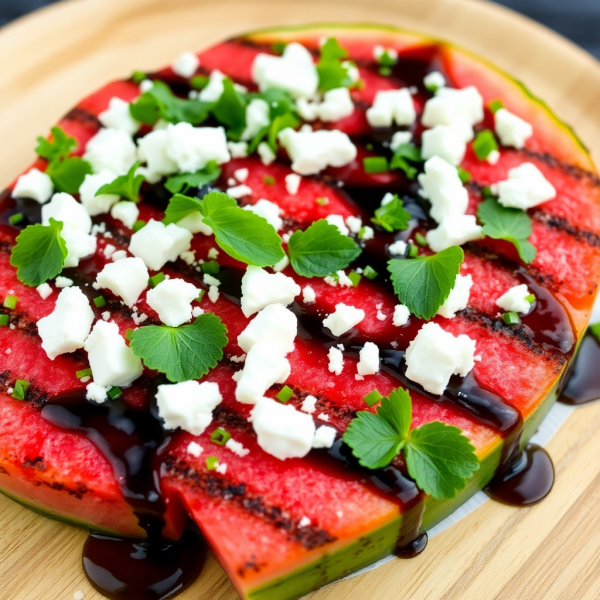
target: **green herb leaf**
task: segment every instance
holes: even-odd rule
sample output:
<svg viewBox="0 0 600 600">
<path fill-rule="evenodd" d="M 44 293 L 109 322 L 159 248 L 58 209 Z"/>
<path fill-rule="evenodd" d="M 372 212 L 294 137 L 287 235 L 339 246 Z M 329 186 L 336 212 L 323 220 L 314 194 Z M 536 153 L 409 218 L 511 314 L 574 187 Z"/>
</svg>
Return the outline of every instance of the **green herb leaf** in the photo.
<svg viewBox="0 0 600 600">
<path fill-rule="evenodd" d="M 394 152 L 394 154 L 389 164 L 389 168 L 393 170 L 398 169 L 402 170 L 409 179 L 414 179 L 418 172 L 418 168 L 409 163 L 421 163 L 422 161 L 421 151 L 414 143 L 406 143 L 398 146 Z"/>
<path fill-rule="evenodd" d="M 473 143 L 473 149 L 478 159 L 483 161 L 487 159 L 492 152 L 498 150 L 498 146 L 492 130 L 487 129 L 478 133 Z"/>
<path fill-rule="evenodd" d="M 503 239 L 513 244 L 517 250 L 521 259 L 526 263 L 531 263 L 535 258 L 537 250 L 528 240 L 532 232 L 531 218 L 522 210 L 504 207 L 496 199 L 489 198 L 478 205 L 477 216 L 483 224 L 483 233 L 492 239 Z"/>
<path fill-rule="evenodd" d="M 307 277 L 324 277 L 341 269 L 344 269 L 361 254 L 361 248 L 350 238 L 342 234 L 337 227 L 322 219 L 313 223 L 304 231 L 296 231 L 290 238 L 288 244 L 288 253 L 290 262 L 294 270 L 300 275 Z"/>
<path fill-rule="evenodd" d="M 176 193 L 170 200 L 166 210 L 163 222 L 166 225 L 173 223 L 176 223 L 193 213 L 197 212 L 201 212 L 202 205 L 201 201 L 195 198 Z"/>
<path fill-rule="evenodd" d="M 171 382 L 180 382 L 201 378 L 217 365 L 223 354 L 223 349 L 227 342 L 227 329 L 218 316 L 211 313 L 206 313 L 199 316 L 193 324 L 178 327 L 158 326 L 153 325 L 141 327 L 131 333 L 130 344 L 135 354 L 142 359 L 146 367 L 164 373 Z"/>
<path fill-rule="evenodd" d="M 238 138 L 244 130 L 246 126 L 246 103 L 244 97 L 235 88 L 231 79 L 225 78 L 223 81 L 223 92 L 211 111 L 214 117 L 227 128 L 229 137 Z"/>
<path fill-rule="evenodd" d="M 325 60 L 329 60 L 344 59 L 348 57 L 348 51 L 339 45 L 337 39 L 333 37 L 328 37 L 320 48 L 320 54 L 321 58 Z"/>
<path fill-rule="evenodd" d="M 407 306 L 411 313 L 420 318 L 427 320 L 432 318 L 448 297 L 453 287 L 465 254 L 459 246 L 453 246 L 441 252 L 431 256 L 422 256 L 412 259 L 393 259 L 388 262 L 388 268 L 395 291 L 402 303 Z"/>
<path fill-rule="evenodd" d="M 465 487 L 466 482 L 479 467 L 479 463 L 473 446 L 468 438 L 464 436 L 459 428 L 438 422 L 431 422 L 412 430 L 406 441 L 404 449 L 409 474 L 416 482 L 419 488 L 438 500 L 456 497 L 456 491 Z"/>
<path fill-rule="evenodd" d="M 167 179 L 164 185 L 167 190 L 174 194 L 180 192 L 185 193 L 190 189 L 195 188 L 199 188 L 214 182 L 220 177 L 221 170 L 215 161 L 210 161 L 204 168 L 194 173 L 185 173 L 172 176 Z"/>
<path fill-rule="evenodd" d="M 380 226 L 388 232 L 398 231 L 407 229 L 411 218 L 411 214 L 403 208 L 403 204 L 396 194 L 394 198 L 389 202 L 375 210 L 375 216 L 370 220 L 374 223 Z"/>
<path fill-rule="evenodd" d="M 57 276 L 62 270 L 67 253 L 66 245 L 61 235 L 63 223 L 50 218 L 50 223 L 47 227 L 40 224 L 30 225 L 22 231 L 16 239 L 16 243 L 11 254 L 10 263 L 13 267 L 17 267 L 17 277 L 23 284 L 36 287 L 48 280 Z"/>
<path fill-rule="evenodd" d="M 398 388 L 390 393 L 389 398 L 383 398 L 380 405 L 377 410 L 378 415 L 383 418 L 404 438 L 409 434 L 412 417 L 412 404 L 410 394 L 406 389 Z"/>
<path fill-rule="evenodd" d="M 261 217 L 252 212 L 241 209 L 233 199 L 221 192 L 211 191 L 203 199 L 201 203 L 201 210 L 205 223 L 212 228 L 217 243 L 227 254 L 240 261 L 248 264 L 262 267 L 271 266 L 283 259 L 285 254 L 281 246 L 281 239 L 271 224 Z"/>
<path fill-rule="evenodd" d="M 120 196 L 120 197 L 137 203 L 139 200 L 139 193 L 141 185 L 146 179 L 141 173 L 136 175 L 136 171 L 139 167 L 141 163 L 137 161 L 130 169 L 126 175 L 118 176 L 113 182 L 104 185 L 99 188 L 95 195 L 97 196 L 103 194 Z"/>
<path fill-rule="evenodd" d="M 342 64 L 341 59 L 347 58 L 348 52 L 343 48 L 339 44 L 335 38 L 329 37 L 321 47 L 319 60 L 316 67 L 319 78 L 319 88 L 324 91 L 341 87 L 348 87 L 352 85 L 353 81 L 349 74 L 347 66 Z"/>
<path fill-rule="evenodd" d="M 71 151 L 75 149 L 77 145 L 76 139 L 67 135 L 62 128 L 56 126 L 51 128 L 52 140 L 50 141 L 42 137 L 37 138 L 38 144 L 36 148 L 36 153 L 41 157 L 46 159 L 50 162 L 56 159 L 62 159 L 68 157 Z"/>
<path fill-rule="evenodd" d="M 88 174 L 92 174 L 93 170 L 91 164 L 79 157 L 63 158 L 56 158 L 49 163 L 46 173 L 51 177 L 55 190 L 61 192 L 65 192 L 71 194 L 77 194 L 81 185 Z"/>
</svg>

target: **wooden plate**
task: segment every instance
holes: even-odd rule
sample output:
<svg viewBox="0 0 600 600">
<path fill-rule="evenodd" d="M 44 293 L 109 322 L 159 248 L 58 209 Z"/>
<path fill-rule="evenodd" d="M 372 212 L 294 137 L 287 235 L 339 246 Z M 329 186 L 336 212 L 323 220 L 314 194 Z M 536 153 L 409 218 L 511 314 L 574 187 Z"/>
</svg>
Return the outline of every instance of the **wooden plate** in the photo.
<svg viewBox="0 0 600 600">
<path fill-rule="evenodd" d="M 594 59 L 546 29 L 495 5 L 471 0 L 73 0 L 47 8 L 0 31 L 0 138 L 3 150 L 0 165 L 0 186 L 4 186 L 32 161 L 35 136 L 42 134 L 80 98 L 111 79 L 129 75 L 135 69 L 156 69 L 186 50 L 198 50 L 228 36 L 264 26 L 307 23 L 314 21 L 350 21 L 377 22 L 421 31 L 456 42 L 490 60 L 521 79 L 575 128 L 596 156 L 600 156 L 600 69 Z M 312 600 L 364 600 L 373 598 L 413 600 L 513 600 L 597 600 L 600 596 L 600 460 L 600 403 L 577 410 L 548 446 L 557 468 L 557 483 L 550 497 L 534 508 L 515 509 L 491 502 L 434 539 L 422 557 L 409 561 L 395 560 L 374 571 L 311 594 Z M 43 518 L 3 497 L 0 501 L 0 600 L 68 600 L 76 590 L 84 590 L 86 600 L 102 598 L 87 584 L 80 565 L 84 531 Z M 238 597 L 215 559 L 210 559 L 196 585 L 180 596 L 181 600 L 228 600 Z"/>
</svg>

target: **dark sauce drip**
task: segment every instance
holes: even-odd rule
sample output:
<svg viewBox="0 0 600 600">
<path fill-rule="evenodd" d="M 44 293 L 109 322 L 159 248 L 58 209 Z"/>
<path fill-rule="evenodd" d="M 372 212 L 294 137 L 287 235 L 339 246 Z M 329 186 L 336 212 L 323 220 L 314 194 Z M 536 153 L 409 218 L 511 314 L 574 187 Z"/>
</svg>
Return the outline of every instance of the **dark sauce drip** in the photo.
<svg viewBox="0 0 600 600">
<path fill-rule="evenodd" d="M 560 398 L 560 402 L 571 405 L 580 405 L 592 402 L 600 399 L 600 345 L 594 335 L 588 331 L 582 341 L 573 366 L 572 372 L 569 377 L 565 388 Z"/>
<path fill-rule="evenodd" d="M 27 198 L 17 198 L 7 195 L 4 199 L 3 195 L 0 199 L 1 204 L 0 221 L 0 225 L 7 225 L 15 228 L 19 230 L 24 229 L 26 226 L 41 223 L 41 204 L 35 200 Z M 24 219 L 17 224 L 10 223 L 10 217 L 19 213 L 23 215 Z"/>
</svg>

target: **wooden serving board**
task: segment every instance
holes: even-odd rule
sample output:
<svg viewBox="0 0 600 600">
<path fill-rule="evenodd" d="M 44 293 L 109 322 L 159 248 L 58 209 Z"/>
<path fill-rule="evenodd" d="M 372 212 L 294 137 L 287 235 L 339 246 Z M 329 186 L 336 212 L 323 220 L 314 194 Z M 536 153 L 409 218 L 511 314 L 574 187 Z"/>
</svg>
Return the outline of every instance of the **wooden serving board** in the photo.
<svg viewBox="0 0 600 600">
<path fill-rule="evenodd" d="M 536 24 L 490 3 L 470 0 L 71 0 L 41 11 L 0 31 L 0 138 L 2 145 L 0 188 L 4 186 L 32 161 L 35 137 L 44 133 L 75 102 L 108 80 L 129 75 L 135 69 L 152 70 L 169 62 L 182 51 L 200 49 L 231 35 L 261 27 L 322 21 L 366 21 L 405 27 L 449 39 L 489 59 L 523 81 L 571 124 L 596 156 L 600 156 L 600 67 L 590 56 Z M 527 509 L 516 509 L 490 502 L 432 540 L 423 556 L 409 561 L 395 560 L 376 570 L 309 595 L 312 600 L 367 600 L 376 598 L 414 600 L 599 600 L 600 588 L 600 403 L 577 410 L 547 446 L 556 466 L 557 482 L 550 496 L 540 505 Z M 41 517 L 0 496 L 0 600 L 68 600 L 78 590 L 84 591 L 86 600 L 102 598 L 88 584 L 81 570 L 81 551 L 86 535 L 82 530 Z M 179 597 L 183 600 L 230 600 L 238 597 L 218 563 L 210 557 L 198 582 Z"/>
</svg>

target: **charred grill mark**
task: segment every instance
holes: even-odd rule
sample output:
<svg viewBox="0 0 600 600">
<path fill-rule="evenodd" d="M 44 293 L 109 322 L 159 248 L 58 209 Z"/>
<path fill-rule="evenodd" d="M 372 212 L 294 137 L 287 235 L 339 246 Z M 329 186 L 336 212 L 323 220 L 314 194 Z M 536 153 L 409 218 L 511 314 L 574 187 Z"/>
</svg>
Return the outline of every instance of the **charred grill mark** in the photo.
<svg viewBox="0 0 600 600">
<path fill-rule="evenodd" d="M 100 129 L 102 125 L 98 118 L 94 115 L 88 111 L 83 108 L 79 107 L 75 107 L 66 114 L 64 118 L 66 120 L 73 121 L 88 127 L 96 129 Z"/>
<path fill-rule="evenodd" d="M 596 187 L 600 186 L 600 178 L 597 173 L 591 172 L 584 169 L 565 162 L 555 157 L 550 153 L 541 153 L 525 148 L 520 151 L 520 152 L 529 158 L 533 158 L 541 162 L 554 169 L 560 170 L 570 177 L 577 180 L 587 180 L 592 186 Z"/>
<path fill-rule="evenodd" d="M 565 233 L 573 237 L 580 242 L 584 242 L 595 248 L 600 248 L 600 236 L 592 231 L 581 229 L 569 224 L 566 219 L 549 214 L 540 209 L 533 209 L 530 214 L 535 220 L 547 226 L 548 228 Z"/>
<path fill-rule="evenodd" d="M 253 433 L 252 427 L 245 416 L 233 411 L 227 409 L 221 406 L 217 406 L 213 413 L 213 420 L 220 425 L 234 429 L 239 432 L 249 433 Z"/>
<path fill-rule="evenodd" d="M 33 459 L 28 458 L 23 461 L 21 466 L 26 469 L 31 468 L 40 471 L 45 471 L 46 469 L 45 458 L 38 456 Z"/>
<path fill-rule="evenodd" d="M 227 482 L 224 477 L 198 472 L 191 466 L 184 461 L 176 459 L 172 454 L 166 458 L 164 465 L 168 474 L 174 478 L 183 481 L 193 489 L 198 490 L 213 498 L 220 498 L 233 504 L 276 528 L 287 532 L 289 540 L 299 543 L 307 550 L 311 550 L 333 542 L 338 539 L 325 530 L 310 526 L 300 527 L 300 519 L 294 519 L 281 508 L 266 503 L 264 499 L 260 496 L 253 497 L 248 494 L 245 484 L 233 485 Z"/>
</svg>

